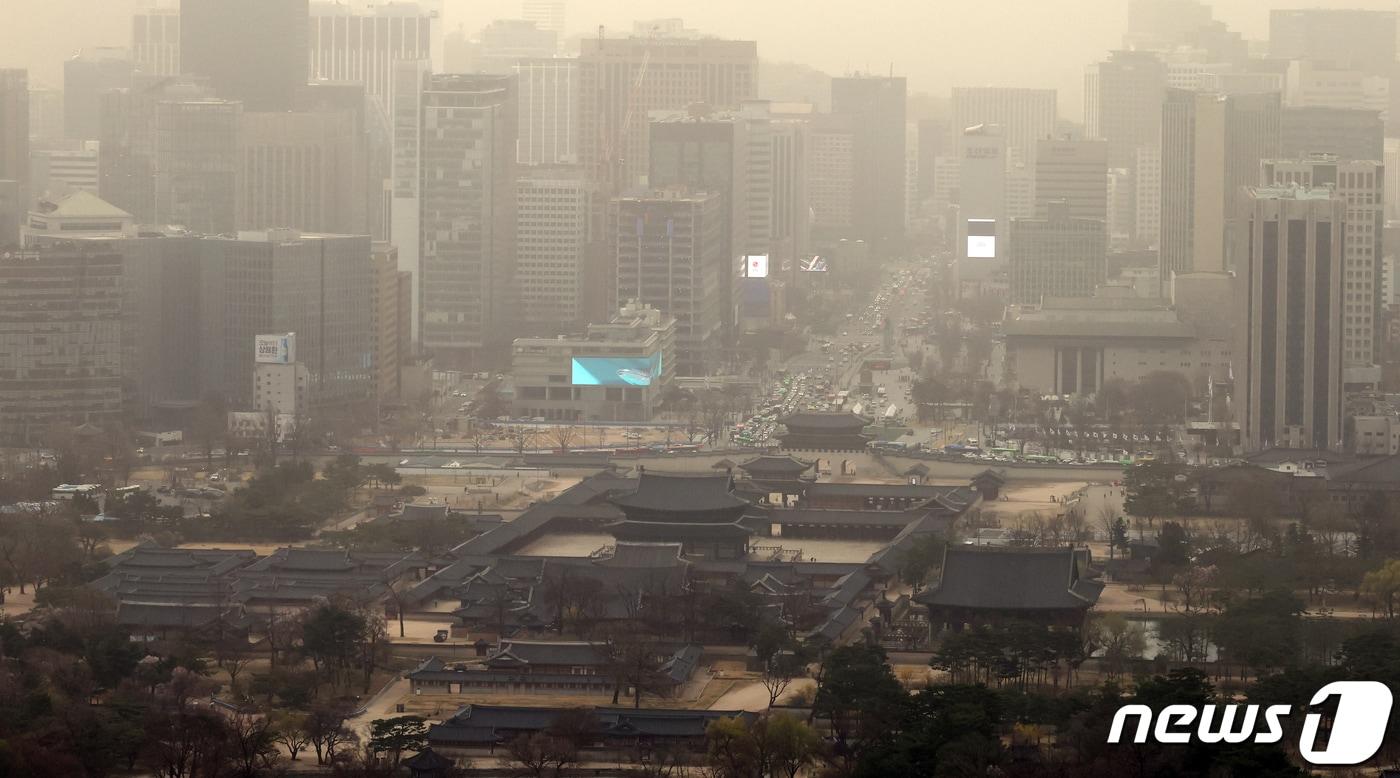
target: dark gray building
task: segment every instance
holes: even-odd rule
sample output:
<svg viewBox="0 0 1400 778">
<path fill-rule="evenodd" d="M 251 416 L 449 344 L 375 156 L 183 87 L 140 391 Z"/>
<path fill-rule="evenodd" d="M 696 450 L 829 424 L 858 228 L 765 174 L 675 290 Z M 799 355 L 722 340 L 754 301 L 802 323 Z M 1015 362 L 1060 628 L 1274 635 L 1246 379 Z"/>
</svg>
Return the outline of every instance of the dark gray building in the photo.
<svg viewBox="0 0 1400 778">
<path fill-rule="evenodd" d="M 717 366 L 723 342 L 721 315 L 722 254 L 726 242 L 723 200 L 718 193 L 675 191 L 652 191 L 612 200 L 610 232 L 616 255 L 616 299 L 651 305 L 676 319 L 677 375 L 705 375 L 707 366 Z"/>
<path fill-rule="evenodd" d="M 229 232 L 235 228 L 239 159 L 238 136 L 242 103 L 213 99 L 157 101 L 151 154 L 154 189 L 151 210 L 153 222 L 165 225 L 181 225 L 194 232 L 213 234 Z"/>
<path fill-rule="evenodd" d="M 1235 401 L 1244 445 L 1252 451 L 1270 447 L 1337 450 L 1342 442 L 1343 296 L 1345 202 L 1327 189 L 1291 188 L 1250 188 L 1241 201 L 1241 221 L 1248 228 L 1237 272 L 1237 346 L 1234 352 Z"/>
<path fill-rule="evenodd" d="M 1283 108 L 1281 114 L 1281 155 L 1288 158 L 1302 158 L 1314 154 L 1331 154 L 1342 160 L 1383 160 L 1384 126 L 1379 111 L 1311 106 Z"/>
<path fill-rule="evenodd" d="M 122 256 L 107 242 L 73 242 L 0 254 L 0 446 L 40 445 L 57 425 L 101 424 L 118 420 L 122 410 Z"/>
<path fill-rule="evenodd" d="M 99 138 L 99 110 L 102 95 L 111 90 L 129 88 L 132 84 L 134 66 L 126 50 L 118 48 L 98 48 L 81 52 L 64 62 L 64 131 L 67 138 L 78 140 L 90 140 Z"/>
<path fill-rule="evenodd" d="M 833 78 L 831 86 L 832 113 L 854 116 L 852 211 L 852 237 L 862 239 L 873 245 L 903 241 L 906 206 L 906 79 L 901 77 L 861 76 Z"/>
<path fill-rule="evenodd" d="M 1328 61 L 1340 68 L 1355 69 L 1374 75 L 1390 76 L 1396 62 L 1397 17 L 1394 11 L 1308 8 L 1304 9 L 1278 9 L 1270 12 L 1269 54 L 1272 58 L 1289 60 L 1302 59 Z"/>
<path fill-rule="evenodd" d="M 426 75 L 421 100 L 421 142 L 419 158 L 420 206 L 419 272 L 421 345 L 437 357 L 440 364 L 464 367 L 506 360 L 516 314 L 516 166 L 517 112 L 514 75 Z"/>
<path fill-rule="evenodd" d="M 208 77 L 217 96 L 243 102 L 251 112 L 292 110 L 296 91 L 307 82 L 309 62 L 308 45 L 309 6 L 306 0 L 180 0 L 180 54 L 182 71 Z"/>
</svg>

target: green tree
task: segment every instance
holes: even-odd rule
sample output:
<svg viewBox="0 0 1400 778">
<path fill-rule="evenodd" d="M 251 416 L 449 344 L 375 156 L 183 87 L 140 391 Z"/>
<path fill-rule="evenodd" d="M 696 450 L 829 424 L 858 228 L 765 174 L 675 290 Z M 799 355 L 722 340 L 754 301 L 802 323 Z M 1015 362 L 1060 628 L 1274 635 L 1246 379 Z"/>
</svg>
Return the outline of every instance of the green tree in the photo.
<svg viewBox="0 0 1400 778">
<path fill-rule="evenodd" d="M 896 726 L 909 698 L 889 667 L 884 650 L 877 646 L 851 645 L 836 648 L 824 659 L 813 708 L 814 714 L 829 719 L 835 740 L 834 748 L 836 757 L 848 763 L 854 762 L 869 744 L 876 742 Z"/>
<path fill-rule="evenodd" d="M 368 748 L 377 754 L 387 753 L 391 755 L 393 765 L 396 770 L 404 751 L 420 751 L 426 746 L 427 728 L 424 718 L 410 715 L 383 719 L 377 719 L 371 722 L 370 735 L 368 742 Z"/>
<path fill-rule="evenodd" d="M 1384 607 L 1387 618 L 1393 619 L 1395 615 L 1395 600 L 1400 591 L 1400 559 L 1387 560 L 1379 569 L 1366 573 L 1362 581 L 1361 592 L 1375 596 Z"/>
</svg>

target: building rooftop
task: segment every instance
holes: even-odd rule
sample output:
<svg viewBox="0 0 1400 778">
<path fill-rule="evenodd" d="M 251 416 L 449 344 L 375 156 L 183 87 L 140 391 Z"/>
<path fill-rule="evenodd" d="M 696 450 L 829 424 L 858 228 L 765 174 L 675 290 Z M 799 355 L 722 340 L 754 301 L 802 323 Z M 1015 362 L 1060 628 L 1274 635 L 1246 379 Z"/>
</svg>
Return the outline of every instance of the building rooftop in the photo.
<svg viewBox="0 0 1400 778">
<path fill-rule="evenodd" d="M 751 504 L 733 494 L 733 477 L 727 473 L 676 473 L 640 470 L 636 488 L 613 499 L 614 503 L 620 507 L 659 511 L 705 511 L 742 508 Z"/>
<path fill-rule="evenodd" d="M 916 600 L 930 606 L 999 610 L 1087 609 L 1095 604 L 1103 588 L 1102 583 L 1081 577 L 1081 555 L 1077 550 L 1068 548 L 1044 549 L 985 549 L 960 546 L 946 546 L 939 582 L 916 595 Z"/>
</svg>

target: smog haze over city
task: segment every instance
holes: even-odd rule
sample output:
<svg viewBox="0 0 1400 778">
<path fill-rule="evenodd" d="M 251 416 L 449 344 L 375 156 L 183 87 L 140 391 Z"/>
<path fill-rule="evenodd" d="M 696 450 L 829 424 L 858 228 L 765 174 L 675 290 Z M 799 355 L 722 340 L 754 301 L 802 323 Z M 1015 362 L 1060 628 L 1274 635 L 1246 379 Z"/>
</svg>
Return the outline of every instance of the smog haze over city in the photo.
<svg viewBox="0 0 1400 778">
<path fill-rule="evenodd" d="M 453 777 L 866 778 L 877 776 L 1299 776 L 1338 766 L 1385 776 L 1400 770 L 1400 730 L 1390 724 L 1400 647 L 1400 8 L 1378 0 L 894 0 L 864 5 L 813 0 L 3 0 L 0 4 L 0 775 L 69 778 Z"/>
</svg>

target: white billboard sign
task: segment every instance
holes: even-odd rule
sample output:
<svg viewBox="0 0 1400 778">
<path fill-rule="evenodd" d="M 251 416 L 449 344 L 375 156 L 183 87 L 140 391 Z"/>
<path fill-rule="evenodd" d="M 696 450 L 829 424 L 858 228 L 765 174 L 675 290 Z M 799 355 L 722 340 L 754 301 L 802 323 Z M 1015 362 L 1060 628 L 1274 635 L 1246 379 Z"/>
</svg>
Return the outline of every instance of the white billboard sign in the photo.
<svg viewBox="0 0 1400 778">
<path fill-rule="evenodd" d="M 295 361 L 295 333 L 290 333 L 270 335 L 255 335 L 255 362 L 262 364 L 289 364 Z"/>
</svg>

